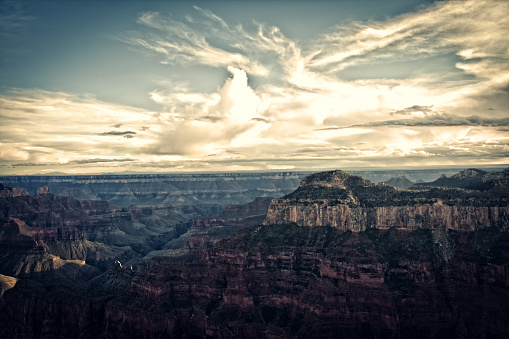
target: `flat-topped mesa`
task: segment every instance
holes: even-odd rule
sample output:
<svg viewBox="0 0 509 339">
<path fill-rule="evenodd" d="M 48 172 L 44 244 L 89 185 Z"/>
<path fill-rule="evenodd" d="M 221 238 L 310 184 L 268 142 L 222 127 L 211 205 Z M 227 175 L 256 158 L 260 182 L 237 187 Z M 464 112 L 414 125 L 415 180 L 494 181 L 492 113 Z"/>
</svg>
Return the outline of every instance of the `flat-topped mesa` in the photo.
<svg viewBox="0 0 509 339">
<path fill-rule="evenodd" d="M 435 188 L 425 191 L 412 191 L 400 190 L 387 185 L 377 185 L 358 176 L 351 175 L 343 171 L 331 171 L 313 174 L 303 179 L 298 189 L 282 198 L 272 200 L 264 225 L 296 223 L 301 226 L 331 226 L 346 231 L 362 231 L 368 228 L 384 228 L 395 227 L 408 229 L 431 228 L 465 230 L 472 230 L 489 227 L 494 227 L 505 230 L 509 228 L 509 206 L 507 194 L 501 195 L 494 191 L 474 192 L 455 188 L 447 189 Z"/>
</svg>

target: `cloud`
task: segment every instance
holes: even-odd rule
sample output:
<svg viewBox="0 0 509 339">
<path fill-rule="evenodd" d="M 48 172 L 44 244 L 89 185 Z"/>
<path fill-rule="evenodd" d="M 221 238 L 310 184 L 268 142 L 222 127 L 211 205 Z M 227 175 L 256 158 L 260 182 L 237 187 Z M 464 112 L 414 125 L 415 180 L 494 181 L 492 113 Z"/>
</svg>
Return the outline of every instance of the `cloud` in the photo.
<svg viewBox="0 0 509 339">
<path fill-rule="evenodd" d="M 229 66 L 228 70 L 233 76 L 232 78 L 227 80 L 224 86 L 218 91 L 221 98 L 217 108 L 223 114 L 225 114 L 232 123 L 243 123 L 257 116 L 258 98 L 254 92 L 249 86 L 246 71 Z"/>
<path fill-rule="evenodd" d="M 123 132 L 115 131 L 111 131 L 109 132 L 104 132 L 97 135 L 106 136 L 117 136 L 132 137 L 138 133 L 131 131 L 121 131 Z"/>
<path fill-rule="evenodd" d="M 67 164 L 88 164 L 107 163 L 130 162 L 137 161 L 134 159 L 127 158 L 115 159 L 114 159 L 92 158 L 94 159 L 88 159 L 76 160 L 68 161 Z"/>
<path fill-rule="evenodd" d="M 215 127 L 213 123 L 185 122 L 175 126 L 169 127 L 161 132 L 158 141 L 147 146 L 144 150 L 146 154 L 169 155 L 178 155 L 189 156 L 204 155 L 215 152 L 215 148 L 225 146 L 242 133 L 246 132 L 249 126 L 230 125 Z"/>
<path fill-rule="evenodd" d="M 194 6 L 201 18 L 197 20 L 186 18 L 187 23 L 176 21 L 157 12 L 145 12 L 139 18 L 137 22 L 147 28 L 142 31 L 132 32 L 118 39 L 160 56 L 163 63 L 188 65 L 197 63 L 205 65 L 223 68 L 230 66 L 244 70 L 248 73 L 264 77 L 284 79 L 295 70 L 302 58 L 300 49 L 295 42 L 289 39 L 275 26 L 269 26 L 263 23 L 253 22 L 254 30 L 245 29 L 242 25 L 229 25 L 221 18 L 209 10 Z"/>
<path fill-rule="evenodd" d="M 248 83 L 248 77 L 244 70 L 229 66 L 228 70 L 232 75 L 218 91 L 218 96 L 212 95 L 206 97 L 196 96 L 191 93 L 182 92 L 170 94 L 169 96 L 191 98 L 187 102 L 183 100 L 179 111 L 169 125 L 164 128 L 158 135 L 158 140 L 145 148 L 146 153 L 165 155 L 201 156 L 215 152 L 229 146 L 236 139 L 244 135 L 258 125 L 260 117 L 257 112 L 259 99 Z M 197 101 L 201 101 L 200 105 L 193 105 Z M 177 112 L 176 108 L 171 110 Z M 188 94 L 182 97 L 183 93 Z"/>
<path fill-rule="evenodd" d="M 384 166 L 424 166 L 508 162 L 509 91 L 508 28 L 509 3 L 505 1 L 438 1 L 417 11 L 381 21 L 351 22 L 333 27 L 329 32 L 310 41 L 293 41 L 275 26 L 257 22 L 231 23 L 209 10 L 194 6 L 195 12 L 180 20 L 155 12 L 140 13 L 136 31 L 126 33 L 120 40 L 167 65 L 169 78 L 147 94 L 162 108 L 152 111 L 108 103 L 86 97 L 54 92 L 19 90 L 0 96 L 0 164 L 38 163 L 72 167 L 86 167 L 93 171 L 103 171 L 105 167 L 125 165 L 140 171 L 189 170 L 263 170 L 289 167 L 310 170 L 329 168 Z M 209 77 L 211 68 L 229 71 L 229 76 L 205 89 L 203 84 L 191 79 Z M 386 77 L 369 74 L 369 69 L 387 66 L 409 69 L 406 76 L 393 76 L 396 72 L 387 71 Z M 435 67 L 436 59 L 442 63 Z"/>
<path fill-rule="evenodd" d="M 367 127 L 394 126 L 413 126 L 417 127 L 422 126 L 468 126 L 491 127 L 500 127 L 509 126 L 509 118 L 489 118 L 478 116 L 470 116 L 464 117 L 451 114 L 437 114 L 435 115 L 415 118 L 396 120 L 390 120 L 374 122 L 370 122 L 361 124 L 353 125 L 346 127 L 337 127 L 336 129 L 348 128 Z M 336 128 L 329 127 L 321 130 L 328 130 Z"/>
<path fill-rule="evenodd" d="M 104 132 L 105 129 L 117 124 L 119 120 L 130 129 L 141 130 L 142 126 L 159 124 L 152 113 L 142 109 L 102 102 L 89 97 L 82 97 L 59 92 L 51 92 L 39 90 L 16 90 L 0 96 L 0 152 L 2 160 L 47 163 L 52 162 L 59 163 L 84 157 L 105 156 L 117 156 L 119 151 L 124 154 L 133 153 L 152 140 L 153 136 L 149 132 L 117 131 Z M 116 136 L 122 137 L 137 135 L 136 141 L 120 140 L 104 140 L 104 136 Z"/>
<path fill-rule="evenodd" d="M 507 49 L 509 24 L 506 19 L 509 9 L 509 3 L 502 1 L 487 1 L 469 0 L 467 1 L 441 1 L 419 12 L 407 14 L 381 22 L 362 23 L 356 22 L 346 26 L 340 26 L 323 37 L 318 45 L 320 51 L 311 62 L 311 67 L 318 69 L 340 70 L 352 65 L 375 59 L 383 59 L 402 60 L 411 57 L 420 58 L 439 53 L 454 52 L 464 60 L 455 66 L 478 77 L 493 77 L 508 70 L 507 63 L 500 60 L 507 60 Z"/>
<path fill-rule="evenodd" d="M 242 54 L 234 51 L 234 48 L 228 51 L 210 44 L 202 33 L 186 24 L 162 17 L 158 12 L 146 12 L 141 15 L 138 20 L 139 24 L 143 25 L 149 29 L 148 33 L 131 32 L 128 36 L 119 38 L 120 40 L 162 56 L 165 63 L 191 64 L 196 63 L 218 67 L 226 67 L 230 65 L 234 65 L 238 67 L 249 68 L 251 72 L 258 74 L 263 74 L 267 72 L 263 67 Z"/>
<path fill-rule="evenodd" d="M 425 116 L 437 114 L 437 112 L 433 109 L 433 105 L 427 106 L 413 105 L 413 106 L 398 110 L 390 112 L 388 113 L 391 115 L 410 115 L 414 116 L 416 115 Z"/>
</svg>

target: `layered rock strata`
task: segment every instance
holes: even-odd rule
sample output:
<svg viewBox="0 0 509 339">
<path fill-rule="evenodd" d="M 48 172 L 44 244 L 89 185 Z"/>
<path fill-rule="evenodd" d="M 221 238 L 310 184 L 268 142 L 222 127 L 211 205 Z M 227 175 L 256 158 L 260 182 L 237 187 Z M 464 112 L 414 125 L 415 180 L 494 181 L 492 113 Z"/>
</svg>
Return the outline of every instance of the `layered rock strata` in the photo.
<svg viewBox="0 0 509 339">
<path fill-rule="evenodd" d="M 189 256 L 179 259 L 154 258 L 136 273 L 118 265 L 90 282 L 86 291 L 52 291 L 25 281 L 19 281 L 5 293 L 0 305 L 4 311 L 0 318 L 0 324 L 10 338 L 60 337 L 119 338 L 159 338 L 163 337 L 198 338 L 409 338 L 505 338 L 509 333 L 509 280 L 508 233 L 494 229 L 465 232 L 437 230 L 367 230 L 363 232 L 342 232 L 330 227 L 303 227 L 295 225 L 259 226 L 244 230 L 196 258 Z"/>
<path fill-rule="evenodd" d="M 46 186 L 55 194 L 61 196 L 70 196 L 82 200 L 106 200 L 120 207 L 127 207 L 134 204 L 140 206 L 150 206 L 166 204 L 194 206 L 214 204 L 223 207 L 230 204 L 242 204 L 247 203 L 258 197 L 278 197 L 291 192 L 297 187 L 300 181 L 307 173 L 273 172 L 275 173 L 247 173 L 189 174 L 100 175 L 92 176 L 18 176 L 0 177 L 0 182 L 7 186 L 22 188 L 34 195 L 39 187 Z"/>
<path fill-rule="evenodd" d="M 439 229 L 472 230 L 480 228 L 495 227 L 501 229 L 509 229 L 509 200 L 507 192 L 477 192 L 454 189 L 434 189 L 427 191 L 402 191 L 386 185 L 376 185 L 369 181 L 342 171 L 333 171 L 315 174 L 305 178 L 296 191 L 279 199 L 273 199 L 264 224 L 284 224 L 292 222 L 302 226 L 332 226 L 344 231 L 360 231 L 370 228 L 384 228 L 395 227 L 413 230 L 422 228 Z"/>
</svg>

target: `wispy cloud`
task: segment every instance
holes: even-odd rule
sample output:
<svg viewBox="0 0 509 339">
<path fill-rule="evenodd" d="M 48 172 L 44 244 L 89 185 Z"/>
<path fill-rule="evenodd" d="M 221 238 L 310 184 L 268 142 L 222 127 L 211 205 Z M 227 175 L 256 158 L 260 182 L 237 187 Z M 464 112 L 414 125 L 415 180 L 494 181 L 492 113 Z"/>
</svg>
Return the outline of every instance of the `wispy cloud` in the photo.
<svg viewBox="0 0 509 339">
<path fill-rule="evenodd" d="M 135 159 L 125 158 L 116 159 L 98 158 L 92 158 L 94 159 L 90 159 L 76 160 L 70 161 L 66 164 L 88 164 L 107 163 L 112 163 L 131 162 L 136 161 Z"/>
<path fill-rule="evenodd" d="M 437 114 L 429 116 L 395 120 L 388 120 L 358 124 L 340 127 L 328 127 L 317 130 L 328 130 L 363 127 L 398 126 L 445 126 L 449 127 L 454 126 L 467 126 L 490 127 L 504 127 L 509 126 L 509 118 L 489 118 L 477 116 L 470 116 L 464 117 L 451 114 Z"/>
<path fill-rule="evenodd" d="M 464 60 L 456 64 L 457 67 L 478 77 L 493 77 L 509 71 L 507 51 L 509 24 L 506 19 L 509 8 L 509 3 L 502 1 L 467 0 L 469 1 L 441 1 L 422 11 L 408 14 L 382 22 L 361 23 L 357 22 L 347 26 L 339 26 L 323 37 L 318 45 L 320 53 L 315 56 L 309 65 L 313 68 L 337 71 L 355 64 L 368 62 L 377 59 L 403 60 L 410 58 L 422 59 L 434 54 L 454 52 Z"/>
<path fill-rule="evenodd" d="M 97 135 L 106 136 L 117 136 L 132 137 L 137 134 L 136 132 L 132 131 L 112 131 L 108 132 L 104 132 Z"/>
</svg>

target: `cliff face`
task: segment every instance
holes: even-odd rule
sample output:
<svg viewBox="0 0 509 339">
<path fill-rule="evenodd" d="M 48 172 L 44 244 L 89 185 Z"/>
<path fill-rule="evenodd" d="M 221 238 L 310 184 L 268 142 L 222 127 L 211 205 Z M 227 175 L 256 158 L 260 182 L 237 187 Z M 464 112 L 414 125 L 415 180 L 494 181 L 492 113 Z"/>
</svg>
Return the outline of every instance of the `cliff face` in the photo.
<svg viewBox="0 0 509 339">
<path fill-rule="evenodd" d="M 22 282 L 7 290 L 1 300 L 8 322 L 0 323 L 11 338 L 53 336 L 58 333 L 67 337 L 113 337 L 278 338 L 340 337 L 363 338 L 427 338 L 476 337 L 505 338 L 509 332 L 509 280 L 508 233 L 493 229 L 464 232 L 436 230 L 369 230 L 357 233 L 343 232 L 327 227 L 310 228 L 293 225 L 276 225 L 250 228 L 240 232 L 235 237 L 221 242 L 198 258 L 188 257 L 182 260 L 154 258 L 136 273 L 117 267 L 91 281 L 87 293 L 66 291 L 66 295 Z"/>
<path fill-rule="evenodd" d="M 292 222 L 302 226 L 331 226 L 344 230 L 360 231 L 370 228 L 381 228 L 396 227 L 414 230 L 419 228 L 469 230 L 490 227 L 505 229 L 509 228 L 509 201 L 507 193 L 493 192 L 474 192 L 452 189 L 435 189 L 428 191 L 401 191 L 386 185 L 376 185 L 369 181 L 340 171 L 317 173 L 304 179 L 298 189 L 285 197 L 273 200 L 268 212 L 265 224 L 283 224 Z"/>
</svg>

